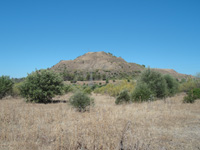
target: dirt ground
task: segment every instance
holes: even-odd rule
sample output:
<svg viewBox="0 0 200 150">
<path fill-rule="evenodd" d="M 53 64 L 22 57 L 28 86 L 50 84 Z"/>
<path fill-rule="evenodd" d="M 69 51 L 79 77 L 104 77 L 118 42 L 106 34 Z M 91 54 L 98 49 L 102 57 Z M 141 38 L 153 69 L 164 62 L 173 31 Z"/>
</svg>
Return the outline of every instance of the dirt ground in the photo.
<svg viewBox="0 0 200 150">
<path fill-rule="evenodd" d="M 193 104 L 183 104 L 182 101 L 184 93 L 174 96 L 165 100 L 159 100 L 152 102 L 138 103 L 119 105 L 115 105 L 115 99 L 109 96 L 92 94 L 95 99 L 95 106 L 89 110 L 91 112 L 80 113 L 78 112 L 68 104 L 68 99 L 73 94 L 69 94 L 55 98 L 55 103 L 47 104 L 37 104 L 25 103 L 23 99 L 8 98 L 0 101 L 0 150 L 74 150 L 78 149 L 87 150 L 156 150 L 200 150 L 200 100 L 198 100 Z"/>
</svg>

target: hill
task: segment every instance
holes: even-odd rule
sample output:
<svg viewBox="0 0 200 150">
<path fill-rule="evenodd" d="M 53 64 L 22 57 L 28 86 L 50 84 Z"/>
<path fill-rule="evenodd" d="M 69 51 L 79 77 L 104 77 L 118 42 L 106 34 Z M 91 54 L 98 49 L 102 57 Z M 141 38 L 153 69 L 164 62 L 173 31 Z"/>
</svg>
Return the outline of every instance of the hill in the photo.
<svg viewBox="0 0 200 150">
<path fill-rule="evenodd" d="M 179 73 L 172 69 L 165 69 L 153 68 L 153 70 L 154 70 L 161 73 L 162 74 L 168 74 L 178 79 L 187 78 L 192 78 L 192 76 L 190 75 L 183 74 Z"/>
<path fill-rule="evenodd" d="M 53 66 L 51 69 L 57 72 L 64 73 L 66 78 L 64 79 L 68 80 L 72 80 L 76 78 L 76 80 L 90 80 L 92 74 L 92 78 L 97 80 L 109 78 L 126 78 L 136 76 L 140 74 L 146 68 L 142 65 L 141 65 L 134 63 L 130 63 L 126 62 L 123 58 L 114 56 L 110 53 L 102 52 L 89 52 L 85 54 L 81 56 L 80 56 L 73 60 L 64 60 Z M 187 75 L 181 74 L 176 72 L 175 70 L 169 69 L 153 69 L 163 74 L 169 74 L 177 78 L 185 78 L 189 76 Z"/>
<path fill-rule="evenodd" d="M 69 74 L 83 75 L 83 76 L 87 77 L 87 75 L 93 73 L 93 76 L 103 76 L 116 78 L 125 76 L 136 75 L 138 74 L 145 69 L 145 67 L 141 65 L 134 63 L 129 63 L 120 57 L 115 56 L 110 53 L 100 52 L 90 52 L 78 57 L 74 60 L 69 60 L 61 61 L 57 64 L 52 67 L 51 69 L 57 72 L 62 72 L 66 71 Z"/>
</svg>

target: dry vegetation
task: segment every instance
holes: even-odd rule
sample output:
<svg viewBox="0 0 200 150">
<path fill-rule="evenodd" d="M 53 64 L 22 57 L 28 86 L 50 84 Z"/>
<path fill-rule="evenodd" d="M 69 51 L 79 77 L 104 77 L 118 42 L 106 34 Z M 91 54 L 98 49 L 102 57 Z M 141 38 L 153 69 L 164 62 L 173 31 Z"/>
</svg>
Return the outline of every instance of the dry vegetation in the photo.
<svg viewBox="0 0 200 150">
<path fill-rule="evenodd" d="M 91 150 L 99 149 L 106 150 L 124 150 L 139 149 L 154 150 L 158 149 L 165 150 L 177 149 L 184 150 L 191 150 L 200 149 L 200 101 L 197 101 L 193 104 L 183 104 L 182 101 L 184 94 L 180 94 L 172 98 L 168 98 L 164 101 L 160 101 L 141 103 L 136 103 L 125 105 L 115 105 L 115 99 L 112 97 L 100 95 L 92 95 L 95 99 L 96 104 L 94 108 L 91 108 L 90 112 L 80 113 L 67 104 L 70 94 L 61 97 L 57 97 L 57 99 L 66 100 L 66 103 L 40 104 L 34 104 L 26 103 L 21 99 L 5 99 L 0 101 L 0 150 L 63 150 L 67 149 L 72 150 L 80 149 Z"/>
</svg>

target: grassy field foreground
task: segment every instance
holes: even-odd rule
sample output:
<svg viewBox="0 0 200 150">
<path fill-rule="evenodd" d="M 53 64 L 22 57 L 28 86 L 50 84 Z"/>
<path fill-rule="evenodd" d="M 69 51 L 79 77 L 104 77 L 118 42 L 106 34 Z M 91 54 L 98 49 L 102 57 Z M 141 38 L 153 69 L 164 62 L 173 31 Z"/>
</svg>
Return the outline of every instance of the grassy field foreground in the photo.
<svg viewBox="0 0 200 150">
<path fill-rule="evenodd" d="M 40 104 L 35 104 L 25 103 L 23 99 L 10 99 L 0 100 L 0 150 L 76 150 L 80 149 L 85 150 L 129 150 L 133 149 L 138 150 L 155 150 L 159 149 L 164 150 L 180 149 L 181 150 L 200 149 L 200 101 L 197 100 L 194 104 L 183 104 L 182 101 L 184 94 L 180 94 L 172 98 L 168 98 L 164 101 L 160 100 L 153 102 L 126 104 L 128 105 L 115 105 L 115 99 L 112 97 L 94 94 L 91 96 L 95 98 L 95 106 L 89 110 L 91 112 L 80 113 L 67 104 L 70 94 L 61 97 L 57 97 L 56 100 L 66 100 L 66 103 Z"/>
</svg>

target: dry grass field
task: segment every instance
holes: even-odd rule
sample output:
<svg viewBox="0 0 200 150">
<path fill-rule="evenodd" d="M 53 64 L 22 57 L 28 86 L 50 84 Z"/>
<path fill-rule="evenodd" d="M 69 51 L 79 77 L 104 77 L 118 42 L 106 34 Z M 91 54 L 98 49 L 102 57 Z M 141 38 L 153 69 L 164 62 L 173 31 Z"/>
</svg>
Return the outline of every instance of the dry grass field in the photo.
<svg viewBox="0 0 200 150">
<path fill-rule="evenodd" d="M 12 98 L 0 100 L 0 150 L 79 150 L 135 150 L 171 150 L 175 149 L 182 150 L 200 150 L 200 101 L 198 100 L 193 104 L 183 104 L 182 101 L 184 94 L 180 94 L 172 98 L 168 98 L 164 101 L 160 100 L 153 102 L 126 104 L 128 105 L 115 105 L 113 97 L 102 95 L 92 95 L 95 99 L 95 106 L 89 110 L 91 112 L 80 113 L 67 104 L 70 94 L 61 97 L 57 97 L 56 100 L 66 100 L 66 102 L 47 104 L 34 104 L 26 103 L 21 99 L 14 99 Z"/>
</svg>

